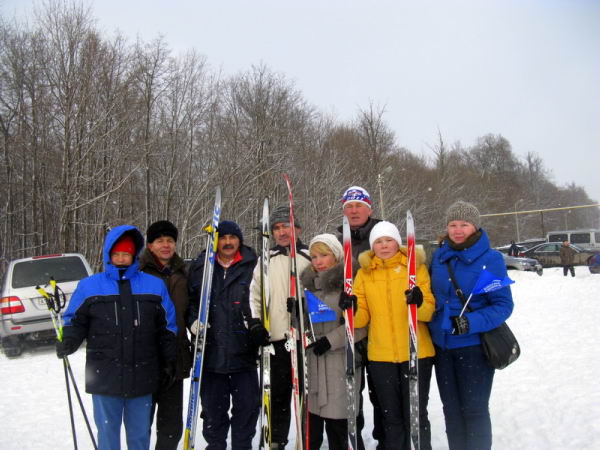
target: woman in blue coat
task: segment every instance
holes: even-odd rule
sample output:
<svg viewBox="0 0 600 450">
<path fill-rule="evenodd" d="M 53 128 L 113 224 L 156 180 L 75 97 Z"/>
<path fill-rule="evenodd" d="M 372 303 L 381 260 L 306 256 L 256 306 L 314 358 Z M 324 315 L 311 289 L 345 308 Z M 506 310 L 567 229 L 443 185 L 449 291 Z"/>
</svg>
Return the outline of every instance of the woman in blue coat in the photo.
<svg viewBox="0 0 600 450">
<path fill-rule="evenodd" d="M 495 369 L 490 366 L 482 350 L 479 334 L 498 327 L 511 315 L 513 303 L 510 287 L 505 287 L 489 293 L 473 295 L 469 303 L 470 311 L 460 315 L 463 306 L 450 279 L 449 264 L 452 268 L 457 283 L 467 299 L 483 269 L 487 270 L 502 280 L 506 275 L 506 268 L 501 253 L 491 249 L 487 235 L 483 229 L 479 228 L 480 216 L 476 207 L 470 203 L 459 201 L 449 207 L 446 213 L 447 233 L 439 249 L 434 253 L 432 263 L 432 289 L 436 299 L 436 311 L 429 326 L 436 349 L 435 370 L 438 387 L 443 405 L 447 436 L 450 449 L 490 449 L 492 442 L 492 434 L 489 410 L 489 402 Z"/>
</svg>

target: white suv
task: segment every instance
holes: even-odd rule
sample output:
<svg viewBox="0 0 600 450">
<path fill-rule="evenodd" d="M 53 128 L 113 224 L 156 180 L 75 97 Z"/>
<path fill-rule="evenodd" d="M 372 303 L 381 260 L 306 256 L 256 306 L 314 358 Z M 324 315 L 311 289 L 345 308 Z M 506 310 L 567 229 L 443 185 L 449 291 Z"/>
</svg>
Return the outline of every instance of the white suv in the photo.
<svg viewBox="0 0 600 450">
<path fill-rule="evenodd" d="M 32 257 L 10 261 L 2 285 L 0 300 L 0 342 L 5 355 L 11 357 L 19 356 L 22 352 L 25 341 L 44 340 L 52 339 L 55 335 L 50 314 L 44 299 L 36 289 L 37 286 L 43 287 L 48 291 L 52 291 L 48 284 L 52 277 L 69 300 L 77 285 L 79 280 L 88 276 L 93 273 L 87 261 L 83 255 L 76 253 L 67 253 Z"/>
</svg>

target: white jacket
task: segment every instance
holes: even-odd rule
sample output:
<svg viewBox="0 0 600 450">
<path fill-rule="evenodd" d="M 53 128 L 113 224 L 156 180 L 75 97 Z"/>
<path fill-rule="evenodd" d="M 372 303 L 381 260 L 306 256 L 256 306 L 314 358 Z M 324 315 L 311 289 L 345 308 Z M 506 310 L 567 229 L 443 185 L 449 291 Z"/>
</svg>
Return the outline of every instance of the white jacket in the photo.
<svg viewBox="0 0 600 450">
<path fill-rule="evenodd" d="M 268 306 L 270 317 L 270 331 L 271 341 L 279 341 L 285 339 L 290 325 L 290 315 L 287 310 L 287 299 L 290 294 L 290 262 L 289 249 L 277 246 L 270 250 L 269 271 L 270 302 Z M 261 260 L 260 258 L 254 269 L 250 290 L 250 302 L 252 317 L 262 319 L 261 291 L 260 280 Z M 311 263 L 309 252 L 305 245 L 297 242 L 297 275 L 299 280 L 300 275 Z M 300 285 L 300 296 L 303 290 Z"/>
</svg>

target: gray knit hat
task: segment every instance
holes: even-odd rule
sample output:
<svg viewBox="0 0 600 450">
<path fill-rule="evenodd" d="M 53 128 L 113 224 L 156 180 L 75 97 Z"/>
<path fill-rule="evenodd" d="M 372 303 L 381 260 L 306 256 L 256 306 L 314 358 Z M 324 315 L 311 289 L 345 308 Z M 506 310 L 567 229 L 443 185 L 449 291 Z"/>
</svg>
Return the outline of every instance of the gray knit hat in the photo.
<svg viewBox="0 0 600 450">
<path fill-rule="evenodd" d="M 288 205 L 278 205 L 271 213 L 269 219 L 269 224 L 271 231 L 276 223 L 290 223 L 290 209 Z M 300 224 L 296 217 L 294 217 L 294 223 L 295 227 L 301 228 Z"/>
<path fill-rule="evenodd" d="M 447 209 L 446 214 L 446 224 L 452 221 L 459 220 L 468 222 L 474 225 L 476 229 L 480 229 L 480 213 L 476 206 L 470 203 L 463 201 L 459 200 L 453 204 Z"/>
</svg>

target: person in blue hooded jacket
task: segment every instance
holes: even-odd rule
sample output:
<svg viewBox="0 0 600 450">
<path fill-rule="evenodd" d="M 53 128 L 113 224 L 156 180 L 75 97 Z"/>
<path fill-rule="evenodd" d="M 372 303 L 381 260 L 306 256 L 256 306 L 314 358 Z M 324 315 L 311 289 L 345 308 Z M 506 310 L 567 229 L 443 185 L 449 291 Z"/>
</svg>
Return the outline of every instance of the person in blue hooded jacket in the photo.
<svg viewBox="0 0 600 450">
<path fill-rule="evenodd" d="M 480 333 L 497 328 L 509 317 L 513 309 L 513 303 L 510 287 L 505 287 L 489 293 L 473 295 L 468 305 L 472 311 L 460 314 L 463 307 L 451 280 L 448 263 L 452 269 L 458 286 L 468 298 L 479 276 L 484 269 L 503 279 L 506 275 L 506 268 L 501 254 L 491 248 L 486 232 L 479 227 L 480 215 L 476 207 L 470 203 L 459 201 L 449 207 L 446 213 L 447 233 L 440 247 L 432 256 L 432 290 L 436 299 L 436 310 L 429 326 L 436 352 L 435 361 L 436 378 L 443 406 L 448 443 L 451 450 L 490 449 L 492 444 L 492 431 L 489 410 L 489 402 L 495 369 L 489 365 L 483 352 L 480 340 Z"/>
<path fill-rule="evenodd" d="M 128 449 L 149 449 L 152 395 L 173 371 L 176 359 L 176 339 L 177 331 L 174 307 L 164 282 L 158 278 L 140 271 L 136 257 L 144 247 L 144 241 L 140 232 L 133 226 L 123 225 L 112 229 L 106 236 L 103 253 L 104 271 L 81 280 L 63 316 L 63 339 L 56 346 L 57 357 L 61 358 L 76 351 L 82 342 L 86 339 L 86 392 L 92 394 L 94 418 L 98 432 L 98 449 L 120 449 L 120 423 L 124 422 Z"/>
</svg>

